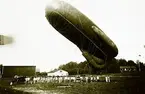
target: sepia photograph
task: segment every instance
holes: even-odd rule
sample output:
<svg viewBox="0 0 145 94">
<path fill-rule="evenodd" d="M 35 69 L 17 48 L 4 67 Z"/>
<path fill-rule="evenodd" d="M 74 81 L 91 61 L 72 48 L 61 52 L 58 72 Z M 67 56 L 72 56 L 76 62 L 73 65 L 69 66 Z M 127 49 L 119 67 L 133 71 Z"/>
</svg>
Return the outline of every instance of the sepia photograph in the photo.
<svg viewBox="0 0 145 94">
<path fill-rule="evenodd" d="M 0 94 L 145 94 L 145 23 L 145 1 L 141 0 L 0 0 L 0 71 Z"/>
</svg>

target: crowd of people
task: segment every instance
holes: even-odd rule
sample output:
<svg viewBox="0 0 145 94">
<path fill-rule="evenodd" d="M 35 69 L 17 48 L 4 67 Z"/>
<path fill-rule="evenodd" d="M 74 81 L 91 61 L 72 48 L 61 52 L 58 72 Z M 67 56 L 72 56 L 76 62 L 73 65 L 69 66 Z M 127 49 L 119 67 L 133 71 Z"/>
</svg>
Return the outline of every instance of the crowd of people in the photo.
<svg viewBox="0 0 145 94">
<path fill-rule="evenodd" d="M 70 82 L 84 82 L 88 83 L 93 82 L 97 82 L 101 81 L 99 76 L 54 76 L 40 77 L 36 77 L 32 76 L 32 77 L 23 76 L 19 76 L 15 75 L 13 79 L 11 80 L 10 85 L 19 84 L 21 83 L 26 84 L 33 84 L 39 82 L 44 83 L 42 82 L 46 82 L 49 83 L 47 82 L 58 83 L 62 83 L 65 82 L 63 83 Z M 105 77 L 104 78 L 106 82 L 110 82 L 110 77 L 107 76 Z"/>
</svg>

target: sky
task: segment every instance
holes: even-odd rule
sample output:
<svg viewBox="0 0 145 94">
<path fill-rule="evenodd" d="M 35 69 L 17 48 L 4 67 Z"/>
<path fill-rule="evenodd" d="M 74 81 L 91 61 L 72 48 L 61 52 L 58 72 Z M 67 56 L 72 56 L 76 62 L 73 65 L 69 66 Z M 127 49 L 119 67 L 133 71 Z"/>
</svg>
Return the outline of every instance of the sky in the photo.
<svg viewBox="0 0 145 94">
<path fill-rule="evenodd" d="M 9 36 L 13 38 L 13 44 L 1 45 L 0 48 L 0 63 L 4 65 L 34 65 L 42 71 L 49 71 L 55 68 L 58 68 L 59 65 L 65 64 L 71 61 L 78 62 L 84 61 L 86 59 L 82 55 L 79 49 L 72 43 L 60 34 L 50 25 L 45 17 L 45 8 L 47 4 L 50 4 L 50 0 L 0 0 L 0 35 Z M 137 61 L 135 60 L 145 61 L 145 47 L 144 49 L 145 41 L 145 5 L 144 7 L 145 1 L 143 0 L 62 0 L 67 2 L 75 7 L 84 14 L 88 17 L 98 26 L 102 29 L 107 36 L 114 41 L 118 48 L 119 52 L 116 58 L 123 58 L 127 60 L 132 60 Z"/>
</svg>

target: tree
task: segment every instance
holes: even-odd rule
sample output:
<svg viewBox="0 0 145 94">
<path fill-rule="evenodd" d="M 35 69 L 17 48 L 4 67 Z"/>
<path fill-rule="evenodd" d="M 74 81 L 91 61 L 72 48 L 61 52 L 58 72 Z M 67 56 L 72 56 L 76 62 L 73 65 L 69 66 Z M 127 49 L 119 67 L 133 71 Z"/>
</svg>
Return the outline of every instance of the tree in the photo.
<svg viewBox="0 0 145 94">
<path fill-rule="evenodd" d="M 88 62 L 86 61 L 82 62 L 81 61 L 78 65 L 79 70 L 79 74 L 88 74 L 89 72 Z"/>
<path fill-rule="evenodd" d="M 127 66 L 127 61 L 124 59 L 118 59 L 118 62 L 119 66 Z"/>
<path fill-rule="evenodd" d="M 144 71 L 145 73 L 145 65 L 143 64 L 144 63 L 138 60 L 136 62 L 136 66 L 138 70 L 138 71 L 142 71 L 143 72 Z"/>
<path fill-rule="evenodd" d="M 134 61 L 132 60 L 128 60 L 127 65 L 130 66 L 135 66 L 136 65 Z"/>
<path fill-rule="evenodd" d="M 38 72 L 37 71 L 36 76 L 47 76 L 47 72 Z"/>
<path fill-rule="evenodd" d="M 116 73 L 120 72 L 120 67 L 117 59 L 113 58 L 115 59 L 113 59 L 110 61 L 109 62 L 107 68 L 107 72 L 112 73 Z"/>
<path fill-rule="evenodd" d="M 59 68 L 60 69 L 67 71 L 70 75 L 74 75 L 78 73 L 78 64 L 76 62 L 72 62 L 72 61 L 68 63 L 63 65 L 60 65 Z"/>
</svg>

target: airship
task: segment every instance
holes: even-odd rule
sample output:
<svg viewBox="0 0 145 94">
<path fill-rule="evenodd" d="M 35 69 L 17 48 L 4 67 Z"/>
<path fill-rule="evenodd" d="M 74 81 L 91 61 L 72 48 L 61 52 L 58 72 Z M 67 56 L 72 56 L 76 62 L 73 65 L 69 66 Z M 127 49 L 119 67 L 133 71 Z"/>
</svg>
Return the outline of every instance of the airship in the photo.
<svg viewBox="0 0 145 94">
<path fill-rule="evenodd" d="M 82 53 L 82 54 L 86 59 L 88 61 L 95 67 L 98 67 L 98 65 L 103 66 L 104 66 L 105 62 L 105 61 L 110 60 L 115 57 L 116 57 L 118 53 L 118 49 L 114 42 L 93 22 L 86 16 L 77 9 L 70 4 L 63 1 L 62 1 L 56 0 L 58 1 L 53 1 L 52 3 L 47 5 L 45 11 L 45 16 L 48 21 L 52 26 L 54 28 L 67 39 L 78 47 Z"/>
</svg>

